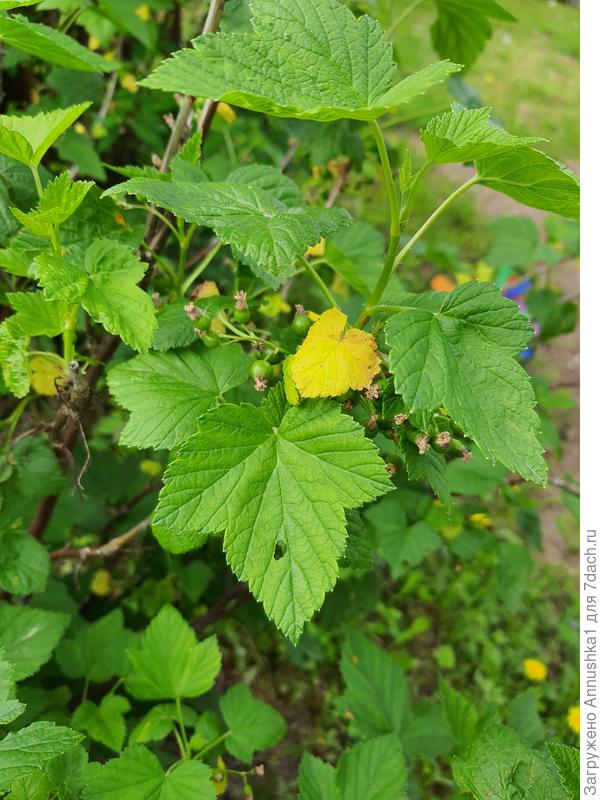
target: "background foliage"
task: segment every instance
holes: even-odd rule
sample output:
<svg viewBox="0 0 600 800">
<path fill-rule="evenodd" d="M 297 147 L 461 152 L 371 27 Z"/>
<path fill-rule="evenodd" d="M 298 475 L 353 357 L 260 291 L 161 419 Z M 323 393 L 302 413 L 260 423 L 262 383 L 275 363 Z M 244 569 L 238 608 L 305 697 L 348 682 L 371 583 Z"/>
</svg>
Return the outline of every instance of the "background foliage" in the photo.
<svg viewBox="0 0 600 800">
<path fill-rule="evenodd" d="M 252 797 L 327 800 L 419 798 L 575 798 L 578 724 L 577 619 L 574 571 L 578 506 L 576 418 L 577 230 L 574 180 L 543 153 L 578 169 L 578 11 L 564 3 L 463 0 L 343 2 L 357 15 L 367 12 L 386 30 L 400 79 L 417 72 L 416 82 L 392 85 L 372 35 L 379 84 L 362 103 L 323 73 L 331 94 L 314 103 L 312 81 L 323 65 L 305 63 L 283 88 L 272 79 L 231 89 L 268 58 L 291 68 L 293 25 L 272 33 L 280 5 L 263 1 L 263 39 L 249 60 L 238 33 L 249 30 L 250 10 L 245 0 L 220 3 L 125 0 L 0 2 L 2 116 L 0 120 L 1 409 L 0 531 L 0 795 L 16 800 Z M 402 205 L 399 250 L 438 205 L 477 171 L 499 194 L 479 185 L 456 199 L 403 257 L 384 302 L 398 308 L 378 342 L 391 367 L 373 395 L 350 392 L 338 400 L 305 400 L 300 369 L 281 357 L 298 349 L 308 331 L 319 348 L 319 328 L 293 309 L 299 303 L 316 317 L 335 302 L 355 325 L 385 261 L 389 220 L 380 142 L 363 121 L 388 109 L 380 121 Z M 167 59 L 201 33 L 203 24 L 220 31 L 188 72 Z M 441 316 L 453 358 L 429 363 L 431 315 Z M 453 304 L 476 304 L 478 334 L 472 338 L 453 330 Z M 528 161 L 522 185 L 497 167 L 512 147 Z M 243 448 L 261 455 L 249 478 L 237 471 Z M 451 449 L 418 438 L 450 428 Z M 285 503 L 271 487 L 280 464 L 286 468 Z M 465 65 L 461 73 L 446 65 L 419 72 L 438 58 Z M 215 470 L 227 473 L 218 492 L 197 497 L 214 483 Z M 350 348 L 348 381 L 364 378 Z M 233 308 L 239 290 L 247 292 L 248 312 Z M 291 537 L 283 543 L 277 521 L 285 513 Z M 304 253 L 329 294 L 304 270 Z M 315 395 L 344 394 L 320 385 Z M 296 562 L 305 569 L 287 584 Z M 203 104 L 205 94 L 228 102 Z M 274 425 L 279 438 L 266 449 Z"/>
</svg>

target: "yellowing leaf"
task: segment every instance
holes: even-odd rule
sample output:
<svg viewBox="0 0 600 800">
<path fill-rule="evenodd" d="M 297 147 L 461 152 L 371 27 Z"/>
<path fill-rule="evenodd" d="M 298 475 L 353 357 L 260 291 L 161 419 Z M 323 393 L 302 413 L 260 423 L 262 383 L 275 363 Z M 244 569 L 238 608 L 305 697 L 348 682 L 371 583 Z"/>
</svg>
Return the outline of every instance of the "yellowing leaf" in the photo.
<svg viewBox="0 0 600 800">
<path fill-rule="evenodd" d="M 363 389 L 370 385 L 374 376 L 379 372 L 380 359 L 377 354 L 377 343 L 371 334 L 352 328 L 345 332 L 347 316 L 337 309 L 329 309 L 321 315 L 309 331 L 293 360 L 291 368 L 293 379 L 301 396 L 306 397 L 328 397 L 340 395 L 350 389 Z"/>
<path fill-rule="evenodd" d="M 316 245 L 310 246 L 308 248 L 305 255 L 307 256 L 322 257 L 325 253 L 325 242 L 322 237 Z"/>
<path fill-rule="evenodd" d="M 48 396 L 53 396 L 57 394 L 56 381 L 64 375 L 59 364 L 41 356 L 37 356 L 30 361 L 31 377 L 31 385 L 34 391 L 41 395 Z"/>
<path fill-rule="evenodd" d="M 292 365 L 294 356 L 288 356 L 283 363 L 283 378 L 284 390 L 287 400 L 290 405 L 296 406 L 300 404 L 300 397 L 297 389 L 294 383 L 292 375 Z"/>
</svg>

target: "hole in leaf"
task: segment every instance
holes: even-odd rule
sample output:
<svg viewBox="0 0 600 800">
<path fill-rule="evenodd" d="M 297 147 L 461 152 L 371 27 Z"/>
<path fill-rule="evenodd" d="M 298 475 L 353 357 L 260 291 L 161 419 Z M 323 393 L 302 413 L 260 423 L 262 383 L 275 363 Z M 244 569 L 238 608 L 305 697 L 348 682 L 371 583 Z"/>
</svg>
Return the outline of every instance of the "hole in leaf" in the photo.
<svg viewBox="0 0 600 800">
<path fill-rule="evenodd" d="M 278 541 L 275 547 L 273 556 L 275 560 L 281 559 L 285 554 L 287 550 L 287 546 L 285 542 L 281 541 Z"/>
</svg>

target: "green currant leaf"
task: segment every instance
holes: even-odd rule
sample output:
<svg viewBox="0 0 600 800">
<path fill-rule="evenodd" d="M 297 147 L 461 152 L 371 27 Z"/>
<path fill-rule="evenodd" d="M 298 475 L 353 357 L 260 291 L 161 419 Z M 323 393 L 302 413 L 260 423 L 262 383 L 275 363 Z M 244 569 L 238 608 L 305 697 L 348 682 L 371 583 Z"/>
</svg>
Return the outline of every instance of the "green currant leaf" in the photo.
<svg viewBox="0 0 600 800">
<path fill-rule="evenodd" d="M 540 717 L 538 707 L 539 703 L 537 693 L 532 687 L 515 696 L 507 706 L 507 724 L 516 731 L 524 742 L 533 747 L 541 743 L 546 735 L 546 729 Z"/>
<path fill-rule="evenodd" d="M 291 641 L 297 641 L 305 623 L 322 604 L 325 593 L 334 587 L 338 572 L 337 562 L 345 550 L 346 526 L 344 508 L 358 507 L 391 489 L 385 467 L 372 443 L 364 437 L 360 426 L 340 411 L 339 405 L 328 401 L 311 401 L 297 407 L 286 406 L 282 385 L 273 390 L 260 408 L 225 404 L 209 411 L 199 422 L 198 433 L 186 441 L 169 467 L 152 526 L 163 547 L 176 552 L 188 550 L 204 540 L 207 534 L 225 531 L 224 544 L 228 562 L 240 580 L 246 580 L 268 615 Z"/>
<path fill-rule="evenodd" d="M 26 776 L 37 771 L 47 762 L 74 747 L 80 742 L 83 737 L 80 733 L 64 727 L 60 727 L 51 722 L 35 722 L 30 725 L 15 732 L 8 734 L 0 743 L 0 791 L 7 791 L 15 780 Z"/>
<path fill-rule="evenodd" d="M 275 288 L 282 284 L 294 271 L 297 259 L 304 254 L 309 246 L 351 224 L 351 216 L 344 209 L 308 208 L 302 205 L 289 208 L 281 199 L 281 185 L 268 191 L 257 186 L 236 182 L 199 184 L 167 182 L 136 178 L 109 190 L 108 194 L 119 194 L 123 192 L 139 195 L 187 221 L 212 228 L 223 241 L 231 246 L 234 256 L 250 266 L 259 278 Z M 286 189 L 285 196 L 290 200 L 291 193 Z"/>
<path fill-rule="evenodd" d="M 377 542 L 380 550 L 391 571 L 393 577 L 397 578 L 406 573 L 408 565 L 413 567 L 419 565 L 425 558 L 429 552 L 438 548 L 441 543 L 440 537 L 432 526 L 424 520 L 420 520 L 409 527 L 396 524 L 393 528 L 386 527 L 376 530 Z"/>
<path fill-rule="evenodd" d="M 147 268 L 131 251 L 129 247 L 109 239 L 101 239 L 87 248 L 83 265 L 69 260 L 44 253 L 36 258 L 37 276 L 49 299 L 63 300 L 68 303 L 81 303 L 93 319 L 99 322 L 110 332 L 118 335 L 134 349 L 144 352 L 150 348 L 156 325 L 156 311 L 150 297 L 136 285 L 142 278 Z"/>
<path fill-rule="evenodd" d="M 78 628 L 74 635 L 66 637 L 60 642 L 55 655 L 63 673 L 68 677 L 74 679 L 83 678 L 92 683 L 104 683 L 114 676 L 123 676 L 127 670 L 128 662 L 126 651 L 131 644 L 133 634 L 124 627 L 122 610 L 117 608 L 94 622 L 85 624 Z M 106 646 L 106 642 L 111 642 L 110 648 Z"/>
<path fill-rule="evenodd" d="M 359 512 L 355 510 L 351 510 L 347 512 L 347 530 L 348 534 L 346 548 L 343 558 L 340 562 L 340 566 L 347 567 L 356 571 L 362 571 L 369 570 L 372 565 L 372 556 L 373 550 L 369 532 Z"/>
<path fill-rule="evenodd" d="M 210 690 L 220 669 L 220 654 L 216 638 L 212 637 L 198 643 L 193 630 L 174 607 L 165 605 L 150 624 L 141 638 L 128 652 L 133 669 L 126 675 L 126 688 L 131 695 L 139 699 L 177 699 L 200 696 Z"/>
<path fill-rule="evenodd" d="M 7 321 L 7 328 L 16 336 L 30 337 L 42 335 L 52 337 L 62 334 L 67 311 L 67 304 L 59 300 L 49 301 L 42 291 L 37 292 L 29 292 L 7 293 L 6 296 L 9 303 L 17 313 Z"/>
<path fill-rule="evenodd" d="M 527 747 L 513 730 L 495 725 L 491 725 L 479 734 L 463 756 L 453 758 L 452 764 L 453 776 L 459 790 L 471 795 L 477 800 L 487 800 L 491 797 L 503 797 L 520 796 L 532 800 L 566 800 L 567 796 L 556 773 L 540 753 Z"/>
<path fill-rule="evenodd" d="M 38 771 L 17 780 L 12 784 L 10 793 L 6 796 L 6 800 L 48 800 L 50 796 L 50 789 L 48 779 L 44 772 Z"/>
<path fill-rule="evenodd" d="M 134 447 L 175 448 L 196 431 L 198 418 L 219 401 L 223 394 L 246 381 L 248 377 L 249 358 L 235 343 L 212 350 L 203 347 L 139 356 L 112 369 L 108 378 L 111 394 L 120 405 L 131 411 L 131 416 L 121 435 L 121 444 Z"/>
<path fill-rule="evenodd" d="M 65 485 L 65 478 L 55 454 L 47 440 L 39 436 L 28 436 L 17 442 L 12 451 L 12 458 L 17 469 L 17 487 L 23 495 L 34 498 L 42 497 L 48 494 L 58 494 Z"/>
<path fill-rule="evenodd" d="M 529 377 L 516 360 L 530 338 L 531 326 L 512 301 L 502 298 L 498 289 L 490 283 L 467 282 L 450 293 L 432 293 L 402 298 L 406 311 L 393 315 L 387 322 L 386 339 L 390 347 L 390 367 L 394 375 L 395 387 L 411 411 L 431 411 L 443 406 L 490 460 L 499 461 L 528 480 L 544 484 L 547 469 L 537 437 L 539 423 L 533 408 L 535 400 Z"/>
<path fill-rule="evenodd" d="M 219 699 L 219 707 L 229 731 L 225 744 L 227 750 L 235 757 L 247 763 L 251 763 L 255 752 L 265 750 L 277 744 L 285 734 L 287 726 L 282 716 L 272 707 L 252 695 L 248 687 L 243 684 L 235 684 Z"/>
<path fill-rule="evenodd" d="M 437 18 L 431 29 L 432 42 L 435 50 L 443 58 L 449 58 L 470 67 L 484 48 L 492 33 L 491 20 L 508 22 L 515 21 L 514 17 L 494 0 L 435 0 L 438 12 Z"/>
<path fill-rule="evenodd" d="M 22 15 L 0 17 L 0 41 L 23 52 L 27 53 L 48 63 L 71 70 L 100 73 L 113 71 L 118 65 L 116 61 L 109 61 L 80 44 L 74 39 L 53 28 L 40 23 L 32 22 Z"/>
<path fill-rule="evenodd" d="M 336 771 L 334 767 L 309 753 L 304 753 L 301 760 L 298 780 L 299 800 L 342 800 L 336 781 Z"/>
<path fill-rule="evenodd" d="M 562 785 L 566 792 L 570 800 L 579 800 L 580 784 L 580 751 L 576 748 L 553 742 L 548 742 L 545 746 L 549 753 L 559 773 Z"/>
<path fill-rule="evenodd" d="M 66 614 L 25 606 L 17 606 L 6 603 L 0 603 L 0 648 L 10 655 L 10 659 L 14 667 L 15 680 L 21 680 L 36 673 L 40 667 L 49 660 L 70 621 Z"/>
<path fill-rule="evenodd" d="M 184 49 L 162 63 L 142 84 L 152 88 L 207 97 L 276 116 L 332 121 L 343 118 L 372 119 L 411 100 L 459 69 L 457 65 L 447 62 L 434 64 L 392 86 L 397 69 L 393 60 L 392 47 L 378 23 L 366 15 L 356 18 L 351 11 L 336 0 L 257 0 L 252 4 L 253 28 L 251 33 L 233 33 L 201 36 L 194 40 L 194 49 Z"/>
<path fill-rule="evenodd" d="M 36 236 L 48 238 L 51 234 L 54 226 L 59 226 L 72 216 L 84 199 L 87 193 L 94 184 L 90 182 L 82 181 L 73 182 L 68 173 L 64 172 L 46 185 L 35 210 L 24 212 L 16 208 L 11 208 L 12 213 L 18 221 Z"/>
<path fill-rule="evenodd" d="M 431 163 L 459 163 L 470 161 L 500 152 L 507 148 L 521 147 L 540 141 L 540 137 L 521 137 L 510 134 L 490 121 L 491 108 L 487 107 L 466 109 L 456 106 L 451 111 L 431 119 L 421 131 L 421 137 L 426 149 L 428 158 Z"/>
<path fill-rule="evenodd" d="M 13 332 L 8 320 L 0 324 L 0 365 L 4 381 L 8 389 L 17 397 L 23 397 L 29 392 L 31 376 L 27 354 L 29 342 L 29 337 L 19 331 Z"/>
<path fill-rule="evenodd" d="M 90 764 L 87 769 L 83 800 L 159 800 L 214 800 L 216 795 L 211 779 L 211 770 L 209 766 L 196 761 L 189 760 L 180 763 L 166 773 L 155 755 L 142 745 L 135 745 L 126 749 L 119 758 L 113 759 L 102 765 L 98 763 Z"/>
<path fill-rule="evenodd" d="M 65 131 L 92 103 L 86 102 L 63 109 L 59 109 L 49 112 L 42 112 L 32 116 L 0 116 L 0 152 L 29 166 L 37 166 L 47 151 Z M 2 38 L 2 26 L 10 18 L 0 17 L 0 41 Z"/>
<path fill-rule="evenodd" d="M 3 649 L 0 653 L 0 725 L 6 725 L 12 722 L 22 714 L 26 706 L 15 698 L 15 688 L 14 671 L 12 663 L 6 659 Z"/>
<path fill-rule="evenodd" d="M 0 588 L 15 596 L 24 596 L 34 593 L 39 593 L 45 590 L 50 568 L 50 563 L 47 551 L 43 545 L 32 537 L 24 530 L 8 528 L 0 528 Z"/>
<path fill-rule="evenodd" d="M 474 741 L 479 721 L 479 717 L 475 705 L 462 694 L 456 690 L 446 680 L 441 680 L 439 686 L 439 694 L 445 718 L 458 752 L 462 753 Z"/>
<path fill-rule="evenodd" d="M 337 233 L 327 240 L 325 254 L 328 265 L 356 290 L 367 298 L 377 282 L 385 255 L 385 241 L 383 236 L 377 229 L 365 222 L 357 221 L 352 226 Z"/>
<path fill-rule="evenodd" d="M 399 737 L 405 727 L 408 716 L 409 700 L 408 689 L 404 672 L 394 657 L 381 649 L 357 631 L 352 631 L 344 643 L 340 668 L 347 689 L 339 700 L 340 710 L 352 713 L 351 730 L 352 735 L 367 739 L 381 734 L 394 733 Z"/>
<path fill-rule="evenodd" d="M 476 160 L 478 183 L 505 194 L 524 205 L 555 213 L 570 218 L 579 218 L 580 200 L 579 180 L 569 169 L 539 150 L 529 147 L 521 147 L 502 151 L 494 155 Z"/>
<path fill-rule="evenodd" d="M 397 800 L 405 796 L 406 786 L 406 767 L 401 745 L 396 736 L 387 734 L 355 745 L 341 755 L 337 770 L 337 780 L 342 800 Z"/>
<path fill-rule="evenodd" d="M 173 703 L 162 703 L 154 706 L 149 711 L 136 725 L 131 732 L 128 740 L 130 745 L 152 741 L 161 741 L 172 732 L 173 723 L 177 718 L 177 706 Z M 186 726 L 195 724 L 195 712 L 183 705 L 182 713 L 184 723 Z"/>
<path fill-rule="evenodd" d="M 39 2 L 39 0 L 0 0 L 0 10 L 5 11 L 18 7 L 32 6 Z"/>
<path fill-rule="evenodd" d="M 82 703 L 75 711 L 72 718 L 72 725 L 76 729 L 87 733 L 89 737 L 116 752 L 120 752 L 125 741 L 126 731 L 125 715 L 131 708 L 129 701 L 124 697 L 118 695 L 110 694 L 103 697 L 98 705 L 88 700 Z"/>
</svg>

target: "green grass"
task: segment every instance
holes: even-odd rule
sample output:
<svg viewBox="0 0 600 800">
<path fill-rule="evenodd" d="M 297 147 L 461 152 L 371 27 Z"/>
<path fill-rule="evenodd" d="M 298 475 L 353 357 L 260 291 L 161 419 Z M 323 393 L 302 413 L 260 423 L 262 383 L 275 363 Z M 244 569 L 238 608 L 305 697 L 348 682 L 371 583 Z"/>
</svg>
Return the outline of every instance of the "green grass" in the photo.
<svg viewBox="0 0 600 800">
<path fill-rule="evenodd" d="M 549 140 L 544 147 L 550 154 L 564 161 L 573 163 L 579 159 L 579 12 L 573 7 L 545 0 L 502 0 L 502 5 L 517 19 L 516 23 L 493 23 L 494 34 L 479 58 L 464 79 L 478 92 L 484 104 L 492 105 L 496 116 L 508 130 L 517 134 L 541 135 Z M 410 13 L 396 31 L 394 42 L 397 58 L 403 71 L 417 69 L 437 58 L 430 41 L 429 28 L 435 17 L 435 11 L 430 2 L 424 2 Z M 444 102 L 443 93 L 429 93 L 419 106 L 425 112 Z M 377 5 L 382 23 L 387 25 L 386 0 L 381 0 Z M 408 6 L 408 0 L 393 5 L 392 19 Z M 370 4 L 370 14 L 376 9 Z"/>
</svg>

